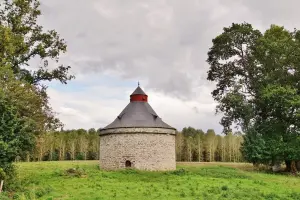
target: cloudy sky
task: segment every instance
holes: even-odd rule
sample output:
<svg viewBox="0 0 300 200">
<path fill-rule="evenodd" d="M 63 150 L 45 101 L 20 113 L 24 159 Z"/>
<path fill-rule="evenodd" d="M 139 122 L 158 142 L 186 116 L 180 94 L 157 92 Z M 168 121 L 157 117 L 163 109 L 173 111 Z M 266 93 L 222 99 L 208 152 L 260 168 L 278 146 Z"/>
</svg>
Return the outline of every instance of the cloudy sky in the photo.
<svg viewBox="0 0 300 200">
<path fill-rule="evenodd" d="M 290 29 L 300 26 L 298 7 L 298 1 L 294 0 L 184 0 L 50 0 L 42 0 L 41 10 L 43 14 L 39 22 L 47 29 L 55 29 L 68 44 L 68 52 L 61 57 L 61 63 L 72 66 L 72 72 L 77 78 L 66 85 L 54 82 L 49 85 L 49 93 L 53 108 L 59 113 L 59 117 L 67 128 L 98 128 L 103 127 L 112 122 L 115 118 L 129 102 L 129 95 L 136 88 L 138 80 L 149 97 L 149 102 L 156 112 L 164 121 L 180 130 L 186 126 L 191 126 L 205 130 L 212 128 L 217 132 L 221 132 L 222 128 L 219 124 L 220 116 L 215 115 L 215 104 L 210 93 L 215 85 L 206 80 L 208 66 L 205 61 L 213 38 L 222 32 L 222 28 L 229 25 L 233 22 L 250 22 L 256 28 L 263 30 L 274 24 L 283 25 Z"/>
</svg>

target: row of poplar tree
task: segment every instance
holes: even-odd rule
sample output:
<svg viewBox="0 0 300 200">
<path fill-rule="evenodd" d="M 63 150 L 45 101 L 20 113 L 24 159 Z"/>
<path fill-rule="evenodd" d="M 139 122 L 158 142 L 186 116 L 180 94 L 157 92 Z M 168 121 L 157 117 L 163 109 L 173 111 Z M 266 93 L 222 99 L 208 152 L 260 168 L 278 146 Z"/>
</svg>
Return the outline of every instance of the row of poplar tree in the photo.
<svg viewBox="0 0 300 200">
<path fill-rule="evenodd" d="M 41 134 L 37 139 L 34 151 L 25 153 L 17 158 L 17 161 L 42 161 L 65 160 L 95 160 L 99 159 L 99 148 L 100 142 L 99 131 L 93 128 L 88 130 L 83 129 L 71 130 L 65 130 L 53 132 L 49 132 L 45 134 Z M 242 137 L 240 133 L 231 134 L 231 132 L 225 136 L 222 136 L 215 133 L 213 129 L 210 129 L 205 132 L 188 126 L 176 134 L 176 161 L 200 162 L 210 162 L 214 161 L 231 162 L 239 162 L 243 161 L 240 149 L 242 141 Z"/>
<path fill-rule="evenodd" d="M 52 132 L 48 132 L 44 134 L 40 134 L 36 139 L 36 143 L 35 147 L 33 151 L 29 151 L 18 157 L 16 161 L 38 161 L 71 160 L 94 160 L 99 159 L 99 147 L 100 143 L 99 132 L 92 128 L 88 130 L 83 129 L 71 130 L 64 130 Z"/>
<path fill-rule="evenodd" d="M 211 162 L 215 161 L 224 162 L 240 162 L 244 161 L 240 150 L 243 141 L 243 137 L 240 132 L 232 133 L 230 132 L 224 136 L 215 133 L 214 129 L 208 129 L 206 133 L 200 129 L 195 129 L 191 127 L 184 128 L 183 130 L 176 135 L 176 161 L 199 162 Z"/>
</svg>

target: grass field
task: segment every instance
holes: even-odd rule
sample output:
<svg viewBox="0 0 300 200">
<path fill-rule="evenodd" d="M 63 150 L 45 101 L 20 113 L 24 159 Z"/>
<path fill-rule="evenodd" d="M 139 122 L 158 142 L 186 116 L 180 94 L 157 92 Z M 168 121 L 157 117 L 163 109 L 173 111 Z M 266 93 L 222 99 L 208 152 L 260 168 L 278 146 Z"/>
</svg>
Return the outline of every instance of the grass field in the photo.
<svg viewBox="0 0 300 200">
<path fill-rule="evenodd" d="M 17 166 L 23 190 L 14 194 L 10 194 L 13 199 L 33 199 L 58 200 L 62 199 L 83 200 L 115 200 L 113 199 L 126 200 L 130 199 L 137 200 L 152 200 L 156 199 L 167 200 L 185 199 L 189 200 L 198 199 L 253 199 L 257 200 L 262 199 L 287 199 L 300 200 L 300 178 L 292 177 L 285 175 L 279 175 L 267 174 L 260 172 L 251 171 L 252 166 L 248 164 L 218 163 L 177 163 L 177 171 L 169 172 L 144 172 L 132 170 L 125 170 L 114 172 L 107 172 L 99 170 L 97 161 L 64 161 L 58 162 L 20 163 Z M 75 172 L 67 169 L 78 168 Z"/>
</svg>

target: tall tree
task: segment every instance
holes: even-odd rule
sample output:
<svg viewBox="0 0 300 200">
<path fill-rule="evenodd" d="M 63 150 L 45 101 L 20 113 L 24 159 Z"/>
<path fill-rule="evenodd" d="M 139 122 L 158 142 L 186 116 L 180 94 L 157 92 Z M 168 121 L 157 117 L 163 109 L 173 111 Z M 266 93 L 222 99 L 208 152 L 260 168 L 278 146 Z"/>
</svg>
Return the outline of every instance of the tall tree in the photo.
<svg viewBox="0 0 300 200">
<path fill-rule="evenodd" d="M 0 168 L 8 169 L 6 166 L 12 166 L 11 162 L 15 160 L 17 156 L 24 156 L 25 152 L 29 161 L 29 153 L 33 148 L 35 142 L 35 138 L 40 138 L 41 142 L 45 137 L 40 135 L 48 131 L 62 126 L 49 104 L 46 89 L 45 81 L 57 80 L 65 84 L 65 83 L 75 77 L 68 74 L 70 67 L 58 64 L 60 54 L 66 52 L 66 44 L 63 39 L 60 39 L 59 35 L 55 30 L 45 31 L 37 22 L 38 16 L 42 14 L 39 9 L 40 4 L 38 0 L 2 0 L 0 4 L 0 92 L 2 107 L 0 118 L 0 141 L 1 145 Z M 33 59 L 39 59 L 44 63 L 40 66 L 29 66 L 29 62 Z M 40 143 L 39 159 L 42 159 L 45 149 L 44 143 Z M 53 61 L 59 66 L 49 69 L 49 62 Z"/>
<path fill-rule="evenodd" d="M 270 152 L 272 159 L 290 161 L 295 167 L 295 161 L 299 159 L 299 150 L 300 124 L 300 58 L 300 33 L 297 29 L 291 32 L 281 27 L 273 25 L 264 33 L 254 29 L 251 24 L 246 23 L 238 24 L 233 23 L 230 27 L 224 28 L 224 32 L 218 36 L 213 41 L 213 46 L 209 49 L 207 62 L 211 65 L 208 74 L 208 80 L 217 82 L 216 88 L 212 93 L 215 100 L 219 102 L 217 110 L 224 113 L 221 123 L 224 127 L 224 132 L 228 133 L 233 122 L 239 125 L 246 134 L 250 134 L 257 132 L 263 135 L 262 139 L 269 143 L 272 148 Z M 247 140 L 248 145 L 251 140 Z"/>
<path fill-rule="evenodd" d="M 68 74 L 70 67 L 61 65 L 54 68 L 55 64 L 49 68 L 49 62 L 53 61 L 58 64 L 59 60 L 60 54 L 65 53 L 67 47 L 65 41 L 59 37 L 59 34 L 53 30 L 45 31 L 42 26 L 37 23 L 37 20 L 41 13 L 39 9 L 40 4 L 39 0 L 4 0 L 0 2 L 0 41 L 1 45 L 0 52 L 0 67 L 10 67 L 14 73 L 15 78 L 19 80 L 23 80 L 34 86 L 36 91 L 43 99 L 43 108 L 44 114 L 39 116 L 36 115 L 35 121 L 39 122 L 40 133 L 47 129 L 53 129 L 63 126 L 54 116 L 55 114 L 49 105 L 46 89 L 45 81 L 58 80 L 63 83 L 74 78 L 74 76 Z M 29 62 L 34 59 L 40 59 L 44 63 L 40 66 L 29 66 Z M 26 117 L 30 112 L 26 111 L 39 104 L 31 103 L 28 108 L 24 106 L 22 113 Z M 14 98 L 20 98 L 21 94 L 13 90 Z"/>
<path fill-rule="evenodd" d="M 195 139 L 197 134 L 197 130 L 195 128 L 191 127 L 186 127 L 188 128 L 183 128 L 182 133 L 184 136 L 185 142 L 187 162 L 188 160 L 189 162 L 193 161 L 193 155 L 195 155 L 195 148 L 197 145 L 196 141 Z"/>
<path fill-rule="evenodd" d="M 36 93 L 35 88 L 23 81 L 15 80 L 13 73 L 9 67 L 0 67 L 0 140 L 0 168 L 6 175 L 5 177 L 10 181 L 13 176 L 13 168 L 12 163 L 16 160 L 18 156 L 22 156 L 26 152 L 31 151 L 33 147 L 35 134 L 38 129 L 38 125 L 34 118 L 37 114 L 42 114 L 41 102 L 41 97 Z M 35 111 L 30 109 L 28 111 L 28 115 L 23 115 L 22 111 L 27 110 L 31 103 L 34 104 L 38 104 L 40 109 Z M 14 91 L 18 91 L 22 96 L 19 98 L 11 98 L 15 95 Z"/>
<path fill-rule="evenodd" d="M 182 157 L 183 152 L 184 140 L 183 136 L 184 137 L 182 133 L 181 132 L 177 132 L 176 135 L 175 141 L 176 147 L 176 160 L 179 161 L 183 161 L 183 155 Z"/>
<path fill-rule="evenodd" d="M 209 163 L 210 162 L 214 161 L 214 156 L 216 147 L 215 142 L 216 139 L 216 135 L 213 129 L 208 129 L 206 135 L 205 140 L 207 155 Z"/>
<path fill-rule="evenodd" d="M 197 148 L 196 146 L 197 150 L 198 158 L 198 162 L 201 162 L 202 158 L 202 152 L 204 148 L 203 145 L 204 147 L 204 132 L 201 130 L 197 130 L 197 134 L 195 139 L 197 140 Z"/>
</svg>

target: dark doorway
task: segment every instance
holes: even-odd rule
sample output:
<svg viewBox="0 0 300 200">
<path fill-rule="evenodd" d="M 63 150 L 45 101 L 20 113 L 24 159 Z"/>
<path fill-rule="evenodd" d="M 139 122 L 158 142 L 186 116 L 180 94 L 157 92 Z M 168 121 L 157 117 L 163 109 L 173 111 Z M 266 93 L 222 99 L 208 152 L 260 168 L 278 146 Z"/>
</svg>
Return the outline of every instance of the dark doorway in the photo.
<svg viewBox="0 0 300 200">
<path fill-rule="evenodd" d="M 132 164 L 131 163 L 129 160 L 126 160 L 125 165 L 126 168 L 130 168 Z"/>
</svg>

